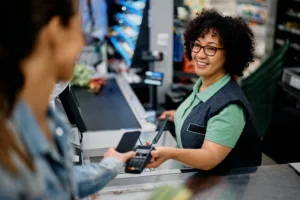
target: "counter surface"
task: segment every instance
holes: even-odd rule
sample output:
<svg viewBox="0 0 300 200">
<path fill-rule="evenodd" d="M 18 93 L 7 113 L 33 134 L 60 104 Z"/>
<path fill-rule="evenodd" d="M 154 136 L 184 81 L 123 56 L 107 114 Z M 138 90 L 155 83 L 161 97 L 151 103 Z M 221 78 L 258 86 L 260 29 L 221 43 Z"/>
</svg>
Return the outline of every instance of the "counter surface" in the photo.
<svg viewBox="0 0 300 200">
<path fill-rule="evenodd" d="M 161 185 L 168 184 L 176 186 L 185 185 L 190 188 L 191 188 L 195 195 L 194 199 L 225 200 L 300 200 L 300 176 L 288 165 L 272 165 L 268 166 L 263 166 L 256 168 L 247 168 L 234 170 L 225 176 L 215 176 L 192 172 L 186 173 L 182 173 L 177 170 L 171 171 L 166 174 L 151 175 L 151 171 L 139 176 L 134 176 L 122 178 L 118 178 L 110 182 L 108 186 L 101 191 L 99 199 L 132 199 L 147 199 L 154 189 Z"/>
</svg>

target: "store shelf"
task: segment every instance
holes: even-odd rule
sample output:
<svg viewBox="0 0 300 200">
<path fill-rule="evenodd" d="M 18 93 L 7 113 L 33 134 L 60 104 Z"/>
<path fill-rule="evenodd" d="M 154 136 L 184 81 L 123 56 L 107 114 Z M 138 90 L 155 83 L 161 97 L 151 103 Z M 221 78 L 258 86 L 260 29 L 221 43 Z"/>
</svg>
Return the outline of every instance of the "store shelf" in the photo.
<svg viewBox="0 0 300 200">
<path fill-rule="evenodd" d="M 281 46 L 285 44 L 285 41 L 281 39 L 276 39 L 275 41 L 277 45 Z"/>
<path fill-rule="evenodd" d="M 294 49 L 295 50 L 300 51 L 300 44 L 294 43 L 290 43 L 290 47 Z M 285 42 L 283 39 L 282 39 L 276 39 L 276 41 L 275 41 L 277 45 L 281 46 L 286 43 Z"/>
<path fill-rule="evenodd" d="M 237 6 L 237 14 L 245 19 L 245 20 L 262 24 L 266 24 L 267 14 L 267 7 L 259 4 L 256 5 L 254 1 L 252 0 L 251 3 L 238 3 Z"/>
<path fill-rule="evenodd" d="M 285 29 L 287 28 L 283 25 L 281 24 L 279 24 L 277 28 L 278 28 L 278 30 L 290 33 L 290 34 L 299 35 L 300 35 L 300 29 L 293 28 L 289 29 Z"/>
<path fill-rule="evenodd" d="M 259 19 L 252 18 L 248 18 L 244 16 L 240 16 L 243 17 L 244 20 L 250 23 L 252 23 L 260 25 L 266 25 L 266 22 L 258 20 Z"/>
<path fill-rule="evenodd" d="M 116 37 L 111 37 L 110 39 L 112 44 L 113 44 L 115 48 L 121 55 L 124 59 L 127 64 L 130 65 L 131 65 L 132 62 L 131 57 L 127 52 L 122 46 L 119 41 L 118 41 Z"/>
<path fill-rule="evenodd" d="M 121 10 L 114 14 L 114 18 L 117 22 L 117 25 L 113 26 L 112 30 L 110 35 L 112 35 L 111 41 L 116 51 L 120 53 L 120 54 L 124 59 L 127 65 L 132 66 L 132 59 L 135 63 L 139 59 L 133 59 L 134 55 L 136 52 L 136 47 L 142 42 L 137 38 L 139 38 L 142 30 L 142 34 L 145 34 L 145 26 L 140 26 L 148 20 L 148 14 L 145 21 L 144 18 L 144 10 L 149 8 L 149 4 L 147 0 L 118 0 L 118 4 L 121 6 Z"/>
<path fill-rule="evenodd" d="M 255 44 L 255 57 L 261 58 L 261 57 L 265 56 L 267 48 L 266 38 L 268 26 L 267 18 L 268 16 L 268 9 L 269 9 L 268 5 L 267 0 L 262 1 L 264 0 L 259 1 L 255 0 L 236 0 L 236 15 L 241 17 L 246 21 L 253 32 L 256 46 Z"/>
<path fill-rule="evenodd" d="M 135 49 L 135 45 L 133 41 L 123 32 L 121 27 L 117 26 L 113 26 L 114 31 L 115 30 L 119 37 L 129 44 L 129 46 L 133 49 Z"/>
<path fill-rule="evenodd" d="M 143 8 L 136 7 L 132 4 L 134 3 L 130 3 L 123 0 L 123 1 L 120 2 L 121 7 L 122 5 L 122 10 L 124 11 L 128 11 L 128 12 L 136 14 L 142 16 L 143 12 Z"/>
<path fill-rule="evenodd" d="M 298 65 L 300 62 L 299 58 L 300 48 L 300 40 L 299 42 L 300 34 L 300 13 L 299 6 L 300 0 L 296 1 L 297 0 L 289 0 L 291 1 L 283 0 L 276 0 L 278 1 L 276 13 L 275 35 L 274 40 L 274 50 L 280 46 L 284 39 L 284 41 L 289 40 L 290 44 L 290 50 L 288 54 L 288 59 L 285 61 L 289 64 L 294 64 Z"/>
<path fill-rule="evenodd" d="M 236 3 L 239 4 L 248 4 L 257 6 L 266 7 L 267 5 L 266 1 L 261 1 L 261 2 L 250 0 L 237 0 Z"/>
<path fill-rule="evenodd" d="M 133 28 L 135 31 L 139 32 L 139 25 L 141 24 L 136 24 L 131 21 L 124 16 L 123 14 L 119 13 L 117 13 L 115 17 L 118 22 L 119 20 L 119 24 L 123 24 L 124 23 L 129 26 Z"/>
<path fill-rule="evenodd" d="M 138 38 L 139 33 L 129 26 L 120 26 L 122 30 L 122 32 L 126 35 L 135 43 Z"/>
<path fill-rule="evenodd" d="M 300 13 L 294 13 L 286 12 L 285 14 L 290 17 L 297 18 L 295 19 L 300 19 Z"/>
</svg>

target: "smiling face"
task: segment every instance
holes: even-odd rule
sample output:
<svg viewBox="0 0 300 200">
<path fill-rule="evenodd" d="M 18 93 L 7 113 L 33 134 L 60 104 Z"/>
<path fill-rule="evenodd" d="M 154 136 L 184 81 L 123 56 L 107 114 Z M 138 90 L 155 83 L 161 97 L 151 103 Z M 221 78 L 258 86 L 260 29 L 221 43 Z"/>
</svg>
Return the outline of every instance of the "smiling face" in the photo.
<svg viewBox="0 0 300 200">
<path fill-rule="evenodd" d="M 224 49 L 218 49 L 216 52 L 213 56 L 209 56 L 205 54 L 204 49 L 205 48 L 201 48 L 201 50 L 197 53 L 196 54 L 197 51 L 192 50 L 191 56 L 195 66 L 195 71 L 197 75 L 203 77 L 207 78 L 211 77 L 218 76 L 225 74 L 224 64 L 225 62 L 225 53 Z M 195 48 L 202 46 L 208 46 L 210 47 L 206 47 L 206 52 L 207 54 L 215 48 L 223 48 L 221 40 L 218 33 L 212 29 L 211 29 L 199 37 L 194 43 L 194 48 L 197 47 Z"/>
</svg>

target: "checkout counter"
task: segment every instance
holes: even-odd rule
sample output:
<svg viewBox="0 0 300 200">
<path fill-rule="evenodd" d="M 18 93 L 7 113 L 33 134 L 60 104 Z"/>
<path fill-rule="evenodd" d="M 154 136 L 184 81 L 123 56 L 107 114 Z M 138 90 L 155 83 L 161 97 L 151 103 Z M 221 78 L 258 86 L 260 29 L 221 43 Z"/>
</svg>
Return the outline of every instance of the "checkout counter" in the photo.
<svg viewBox="0 0 300 200">
<path fill-rule="evenodd" d="M 158 187 L 166 184 L 179 187 L 187 187 L 193 192 L 193 199 L 214 200 L 296 200 L 300 200 L 300 176 L 288 165 L 272 165 L 270 166 L 263 166 L 256 168 L 247 168 L 234 170 L 225 176 L 218 175 L 218 176 L 204 174 L 193 172 L 185 173 L 175 170 L 171 170 L 165 174 L 155 174 L 151 172 L 145 173 L 141 175 L 128 177 L 121 177 L 122 175 L 111 181 L 99 194 L 99 200 L 107 199 L 112 200 L 116 199 L 129 200 L 134 200 L 147 199 L 153 192 Z"/>
<path fill-rule="evenodd" d="M 128 131 L 139 130 L 142 132 L 138 145 L 147 143 L 145 141 L 152 141 L 156 134 L 156 125 L 147 121 L 147 113 L 136 96 L 129 84 L 122 76 L 118 75 L 107 79 L 104 86 L 98 95 L 87 91 L 87 89 L 79 88 L 72 88 L 78 102 L 87 130 L 87 132 L 83 133 L 82 149 L 85 162 L 97 162 L 101 160 L 103 155 L 109 147 L 116 147 L 124 133 Z M 171 146 L 176 147 L 177 143 L 171 134 L 166 130 L 156 145 L 161 146 Z M 181 166 L 177 162 L 168 162 L 159 169 L 171 169 Z"/>
<path fill-rule="evenodd" d="M 104 199 L 115 200 L 113 199 L 132 200 L 147 199 L 157 187 L 167 184 L 178 187 L 187 187 L 194 193 L 194 199 L 227 200 L 254 200 L 269 199 L 286 200 L 291 199 L 295 200 L 300 199 L 300 176 L 290 165 L 274 165 L 232 170 L 229 174 L 223 175 L 208 175 L 205 173 L 181 169 L 182 165 L 174 161 L 168 161 L 156 169 L 149 169 L 139 175 L 131 174 L 120 174 L 98 193 L 97 199 Z M 85 162 L 99 162 L 107 148 L 117 146 L 117 145 L 123 133 L 129 130 L 142 130 L 140 142 L 152 141 L 156 134 L 155 130 L 156 126 L 151 125 L 146 121 L 147 115 L 128 83 L 122 77 L 118 76 L 106 81 L 106 84 L 98 96 L 83 89 L 74 88 L 73 90 L 79 103 L 86 126 L 88 131 L 83 134 L 83 139 L 82 148 Z M 165 130 L 157 145 L 171 146 L 176 147 L 176 142 L 172 135 Z"/>
</svg>

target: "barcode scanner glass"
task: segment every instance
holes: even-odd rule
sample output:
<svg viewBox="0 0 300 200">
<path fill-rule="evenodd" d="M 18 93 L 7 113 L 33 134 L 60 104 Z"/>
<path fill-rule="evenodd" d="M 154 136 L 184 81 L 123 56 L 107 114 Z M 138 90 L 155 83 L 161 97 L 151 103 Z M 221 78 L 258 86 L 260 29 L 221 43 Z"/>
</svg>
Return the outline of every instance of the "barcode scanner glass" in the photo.
<svg viewBox="0 0 300 200">
<path fill-rule="evenodd" d="M 133 150 L 140 136 L 141 132 L 139 131 L 135 131 L 131 132 L 128 132 L 124 133 L 116 149 L 117 152 L 121 153 L 125 153 L 129 151 Z"/>
</svg>

